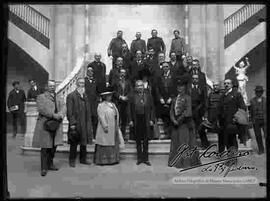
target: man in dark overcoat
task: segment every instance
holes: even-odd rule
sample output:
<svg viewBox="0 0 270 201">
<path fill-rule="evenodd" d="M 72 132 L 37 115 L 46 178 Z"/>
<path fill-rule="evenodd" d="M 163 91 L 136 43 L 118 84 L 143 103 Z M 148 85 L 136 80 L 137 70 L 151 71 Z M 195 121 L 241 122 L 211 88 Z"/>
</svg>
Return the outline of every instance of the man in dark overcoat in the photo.
<svg viewBox="0 0 270 201">
<path fill-rule="evenodd" d="M 66 103 L 67 107 L 67 118 L 69 122 L 68 133 L 68 143 L 70 144 L 70 148 L 69 163 L 70 167 L 75 167 L 75 163 L 77 151 L 77 146 L 80 145 L 80 163 L 88 165 L 92 164 L 87 160 L 87 144 L 92 144 L 93 135 L 91 115 L 92 111 L 91 112 L 91 107 L 89 103 L 87 95 L 85 93 L 85 82 L 84 78 L 77 78 L 77 87 L 72 93 L 68 94 Z"/>
<path fill-rule="evenodd" d="M 158 118 L 162 119 L 164 126 L 165 135 L 164 138 L 166 139 L 170 138 L 171 127 L 170 112 L 170 106 L 174 97 L 176 96 L 176 88 L 175 81 L 174 83 L 175 78 L 171 70 L 168 62 L 163 62 L 162 65 L 162 75 L 158 77 L 157 81 L 157 85 L 156 90 L 158 103 L 157 101 L 156 111 L 157 117 Z"/>
<path fill-rule="evenodd" d="M 174 32 L 173 32 L 175 36 L 175 37 L 176 38 L 172 39 L 170 52 L 171 55 L 171 52 L 175 52 L 176 53 L 177 61 L 182 62 L 182 54 L 183 56 L 186 52 L 186 48 L 185 39 L 181 37 L 180 36 L 180 31 L 178 30 L 174 30 Z"/>
<path fill-rule="evenodd" d="M 41 90 L 40 89 L 37 85 L 36 81 L 34 79 L 30 79 L 32 80 L 29 80 L 29 82 L 31 86 L 27 93 L 27 100 L 30 101 L 36 101 L 37 96 L 40 94 L 41 94 Z"/>
<path fill-rule="evenodd" d="M 63 125 L 62 121 L 66 113 L 66 107 L 63 98 L 55 93 L 56 84 L 54 80 L 49 80 L 47 86 L 47 90 L 42 94 L 37 97 L 37 104 L 38 116 L 35 128 L 34 133 L 32 144 L 33 147 L 41 148 L 41 176 L 46 176 L 47 170 L 51 170 L 55 171 L 59 169 L 53 165 L 53 160 L 54 156 L 58 145 L 63 145 Z M 55 132 L 51 132 L 45 129 L 45 122 L 50 119 L 55 119 L 61 122 L 56 131 Z M 55 107 L 56 104 L 56 109 Z"/>
<path fill-rule="evenodd" d="M 192 115 L 195 125 L 195 133 L 199 135 L 201 142 L 202 147 L 207 147 L 209 144 L 207 137 L 205 132 L 198 132 L 199 127 L 203 120 L 202 117 L 203 117 L 205 113 L 205 109 L 207 96 L 207 92 L 206 92 L 204 87 L 199 84 L 199 78 L 197 74 L 194 74 L 192 77 L 192 83 L 190 87 L 189 88 L 189 93 L 191 97 L 192 103 Z"/>
<path fill-rule="evenodd" d="M 124 43 L 127 44 L 125 40 L 121 37 L 123 37 L 123 33 L 120 29 L 117 33 L 117 37 L 112 39 L 107 50 L 107 53 L 109 57 L 112 57 L 113 61 L 113 65 L 114 67 L 117 58 L 120 57 L 121 57 L 122 53 L 122 46 Z"/>
<path fill-rule="evenodd" d="M 127 140 L 128 140 L 126 134 L 126 127 L 128 122 L 127 118 L 128 114 L 128 97 L 131 92 L 132 88 L 130 80 L 129 81 L 126 77 L 126 71 L 125 69 L 121 69 L 120 72 L 120 79 L 118 83 L 116 84 L 114 89 L 115 93 L 114 95 L 116 100 L 116 104 L 119 112 L 120 122 L 120 128 L 124 139 Z"/>
<path fill-rule="evenodd" d="M 13 137 L 15 138 L 17 134 L 17 130 L 18 118 L 20 121 L 21 129 L 21 131 L 24 126 L 24 113 L 25 105 L 26 98 L 24 90 L 20 89 L 20 85 L 19 81 L 14 81 L 12 84 L 14 88 L 14 89 L 9 92 L 7 103 L 8 108 L 12 116 L 13 133 Z"/>
<path fill-rule="evenodd" d="M 164 42 L 162 38 L 157 36 L 158 33 L 157 30 L 153 29 L 151 32 L 152 37 L 148 39 L 147 44 L 147 50 L 149 51 L 150 48 L 153 48 L 155 53 L 154 57 L 156 57 L 157 58 L 159 53 L 162 52 L 165 54 L 166 52 L 166 47 Z"/>
<path fill-rule="evenodd" d="M 227 78 L 224 82 L 225 88 L 225 93 L 221 96 L 220 109 L 220 121 L 221 131 L 219 139 L 219 152 L 223 152 L 225 150 L 225 146 L 227 149 L 233 149 L 238 150 L 238 144 L 236 136 L 236 134 L 240 134 L 239 131 L 239 127 L 234 116 L 236 112 L 240 109 L 246 110 L 246 107 L 242 97 L 241 93 L 234 89 L 233 90 L 232 80 L 228 79 Z"/>
<path fill-rule="evenodd" d="M 134 129 L 137 152 L 137 166 L 141 163 L 145 163 L 146 165 L 151 166 L 151 163 L 149 162 L 148 153 L 148 142 L 151 128 L 152 129 L 153 129 L 154 121 L 154 110 L 152 97 L 150 93 L 144 91 L 144 88 L 142 80 L 138 80 L 136 83 L 136 90 L 130 95 L 129 100 L 129 114 L 130 126 L 135 128 Z"/>
<path fill-rule="evenodd" d="M 93 76 L 96 82 L 97 86 L 97 88 L 101 90 L 102 89 L 106 87 L 106 65 L 102 62 L 101 61 L 101 54 L 99 53 L 95 53 L 94 58 L 95 60 L 89 64 L 87 66 L 87 70 L 90 66 L 93 70 Z"/>
<path fill-rule="evenodd" d="M 110 70 L 109 75 L 108 81 L 110 86 L 114 88 L 116 87 L 114 86 L 118 83 L 120 76 L 120 69 L 124 68 L 123 67 L 123 58 L 119 57 L 118 57 L 116 61 L 115 66 L 114 68 Z"/>
<path fill-rule="evenodd" d="M 139 72 L 143 70 L 143 69 L 147 67 L 146 66 L 144 59 L 143 61 L 142 53 L 139 49 L 136 53 L 136 56 L 131 63 L 130 70 L 129 69 L 131 81 L 133 87 L 135 86 L 135 82 L 138 78 L 139 80 Z"/>
<path fill-rule="evenodd" d="M 103 89 L 104 88 L 99 87 L 93 75 L 94 75 L 94 72 L 92 68 L 90 67 L 88 67 L 87 72 L 85 79 L 85 92 L 88 98 L 89 103 L 91 108 L 91 115 L 93 131 L 93 138 L 95 138 L 97 127 L 98 121 L 97 110 L 99 99 L 99 91 Z"/>
<path fill-rule="evenodd" d="M 145 56 L 146 50 L 146 44 L 145 40 L 141 39 L 141 32 L 137 32 L 136 35 L 136 39 L 132 41 L 130 49 L 133 59 L 136 58 L 136 54 L 138 50 L 141 51 L 143 56 Z"/>
<path fill-rule="evenodd" d="M 263 92 L 264 92 L 263 86 L 258 85 L 258 86 L 255 87 L 255 94 L 256 96 L 250 100 L 250 115 L 253 126 L 256 139 L 258 147 L 258 154 L 263 154 L 265 150 L 264 148 L 262 135 L 261 130 L 262 129 L 264 134 L 265 140 L 267 136 L 267 106 L 266 108 L 267 102 L 266 97 L 263 96 Z"/>
</svg>

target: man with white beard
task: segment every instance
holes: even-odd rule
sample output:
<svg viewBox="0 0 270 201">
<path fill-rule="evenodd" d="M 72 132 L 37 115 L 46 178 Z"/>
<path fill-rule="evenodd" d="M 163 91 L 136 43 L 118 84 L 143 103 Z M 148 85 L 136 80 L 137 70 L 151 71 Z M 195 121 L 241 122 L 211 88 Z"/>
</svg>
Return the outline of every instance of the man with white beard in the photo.
<svg viewBox="0 0 270 201">
<path fill-rule="evenodd" d="M 70 167 L 75 167 L 76 156 L 77 150 L 77 145 L 80 145 L 80 163 L 83 164 L 88 165 L 92 164 L 86 159 L 87 154 L 86 145 L 92 143 L 93 136 L 92 125 L 91 115 L 92 113 L 89 101 L 87 96 L 85 93 L 85 78 L 77 78 L 77 88 L 67 96 L 67 102 L 66 100 L 67 108 L 67 118 L 69 122 L 68 133 L 68 143 L 70 144 L 70 148 L 69 163 Z"/>
</svg>

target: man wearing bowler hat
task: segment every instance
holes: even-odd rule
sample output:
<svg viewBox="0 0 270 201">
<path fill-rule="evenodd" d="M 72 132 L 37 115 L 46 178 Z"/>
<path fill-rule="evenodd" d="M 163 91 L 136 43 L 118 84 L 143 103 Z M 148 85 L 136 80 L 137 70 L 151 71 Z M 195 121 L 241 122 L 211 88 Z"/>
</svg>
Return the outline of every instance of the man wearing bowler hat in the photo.
<svg viewBox="0 0 270 201">
<path fill-rule="evenodd" d="M 264 152 L 264 147 L 262 138 L 261 129 L 263 129 L 264 135 L 265 138 L 267 133 L 266 128 L 266 98 L 262 96 L 264 91 L 263 87 L 261 86 L 256 86 L 255 89 L 255 97 L 251 99 L 250 104 L 250 111 L 251 121 L 252 121 L 258 147 L 258 154 L 263 154 Z"/>
</svg>

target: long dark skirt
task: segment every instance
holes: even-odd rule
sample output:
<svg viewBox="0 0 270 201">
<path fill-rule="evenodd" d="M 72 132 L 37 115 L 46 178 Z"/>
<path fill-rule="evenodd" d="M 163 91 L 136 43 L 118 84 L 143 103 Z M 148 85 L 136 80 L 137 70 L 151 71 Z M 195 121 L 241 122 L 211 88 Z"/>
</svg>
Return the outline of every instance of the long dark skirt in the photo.
<svg viewBox="0 0 270 201">
<path fill-rule="evenodd" d="M 119 163 L 120 159 L 120 155 L 119 144 L 120 143 L 118 133 L 118 129 L 115 133 L 115 145 L 111 146 L 105 146 L 96 144 L 95 146 L 94 163 L 98 165 L 110 165 Z"/>
<path fill-rule="evenodd" d="M 181 168 L 186 168 L 201 164 L 199 157 L 199 152 L 197 151 L 193 153 L 190 157 L 184 157 L 179 154 L 183 148 L 180 150 L 178 150 L 179 147 L 185 145 L 183 144 L 189 145 L 189 150 L 195 147 L 196 145 L 196 137 L 194 132 L 192 128 L 189 128 L 187 124 L 182 124 L 177 128 L 173 127 L 172 129 L 171 138 L 171 142 L 170 151 L 169 155 L 168 166 L 172 167 Z M 185 155 L 187 154 L 182 154 Z"/>
</svg>

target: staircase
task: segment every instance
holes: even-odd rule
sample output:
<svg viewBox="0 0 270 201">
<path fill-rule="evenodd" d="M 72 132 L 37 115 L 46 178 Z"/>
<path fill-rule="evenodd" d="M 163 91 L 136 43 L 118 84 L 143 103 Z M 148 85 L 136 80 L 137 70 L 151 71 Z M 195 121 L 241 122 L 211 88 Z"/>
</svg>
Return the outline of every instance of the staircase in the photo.
<svg viewBox="0 0 270 201">
<path fill-rule="evenodd" d="M 261 5 L 245 5 L 229 17 L 224 21 L 225 33 L 225 46 L 226 68 L 226 72 L 229 71 L 232 66 L 244 56 L 253 48 L 266 38 L 264 31 L 265 31 L 265 25 L 257 23 L 256 19 L 261 17 L 265 14 L 266 10 L 265 6 Z M 65 99 L 67 95 L 75 89 L 76 79 L 79 76 L 85 75 L 85 68 L 88 61 L 86 61 L 85 57 L 78 60 L 73 70 L 57 88 L 56 90 L 57 94 Z M 39 149 L 31 148 L 33 132 L 37 115 L 36 107 L 36 103 L 26 103 L 27 117 L 28 121 L 27 132 L 25 136 L 25 144 L 21 147 L 24 153 L 35 151 L 39 151 Z M 170 147 L 170 140 L 150 140 L 149 153 L 152 154 L 168 154 Z M 67 153 L 69 152 L 69 146 L 67 143 L 67 134 L 68 122 L 65 117 L 63 126 L 64 135 L 63 139 L 65 143 L 64 146 L 59 146 L 57 151 Z M 136 154 L 136 146 L 134 141 L 127 141 L 125 149 L 121 150 L 121 154 Z M 211 144 L 217 144 L 217 133 L 208 133 L 208 138 Z M 239 144 L 240 150 L 252 150 L 250 145 L 246 146 Z M 94 153 L 94 144 L 88 146 L 87 149 L 89 153 Z M 162 133 L 162 123 L 160 123 L 160 130 Z M 235 47 L 235 46 L 243 48 L 241 49 Z M 251 42 L 250 38 L 254 39 Z M 198 146 L 200 143 L 198 139 Z M 18 12 L 16 16 L 19 16 Z"/>
<path fill-rule="evenodd" d="M 24 51 L 29 55 L 38 63 L 48 72 L 51 67 L 49 63 L 47 58 L 50 58 L 50 20 L 39 12 L 30 6 L 26 4 L 13 5 L 11 3 L 9 6 L 8 36 L 9 40 L 10 40 L 17 45 Z"/>
</svg>

